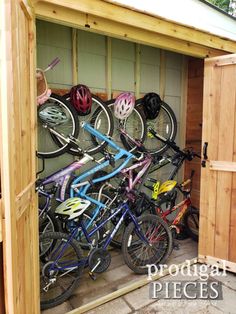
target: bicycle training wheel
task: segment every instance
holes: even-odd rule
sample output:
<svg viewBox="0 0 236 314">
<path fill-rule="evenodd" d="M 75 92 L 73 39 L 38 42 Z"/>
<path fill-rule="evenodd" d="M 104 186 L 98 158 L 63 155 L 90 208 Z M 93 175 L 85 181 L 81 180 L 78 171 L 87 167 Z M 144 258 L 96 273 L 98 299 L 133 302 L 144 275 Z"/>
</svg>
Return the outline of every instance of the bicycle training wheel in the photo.
<svg viewBox="0 0 236 314">
<path fill-rule="evenodd" d="M 82 116 L 77 116 L 81 123 L 82 122 L 89 123 L 92 127 L 104 135 L 110 137 L 112 136 L 114 126 L 111 112 L 104 102 L 98 97 L 92 94 L 92 104 L 91 111 L 89 114 Z M 75 139 L 79 147 L 86 153 L 92 155 L 102 151 L 107 144 L 106 142 L 97 138 L 82 128 L 80 128 L 80 132 L 79 137 Z M 74 155 L 78 155 L 79 151 L 76 147 L 70 147 L 68 151 L 69 153 Z M 59 138 L 57 138 L 57 144 L 62 146 L 63 141 Z M 69 94 L 62 96 L 69 101 Z"/>
<path fill-rule="evenodd" d="M 74 239 L 70 239 L 70 236 L 66 234 L 58 232 L 50 232 L 42 235 L 40 238 L 40 303 L 42 310 L 57 306 L 69 298 L 74 290 L 78 285 L 84 266 L 84 262 L 82 252 L 78 244 Z M 48 243 L 53 241 L 55 243 L 46 253 L 42 254 L 42 251 L 45 246 L 48 247 Z"/>
<path fill-rule="evenodd" d="M 57 138 L 59 137 L 52 133 L 55 132 L 59 134 L 66 139 L 70 136 L 74 137 L 78 137 L 79 126 L 76 112 L 74 108 L 63 98 L 52 93 L 48 100 L 43 104 L 38 107 L 38 153 L 37 151 L 39 157 L 48 158 L 56 157 L 62 154 L 68 150 L 69 144 L 66 140 L 62 141 L 60 145 L 58 145 Z"/>
<path fill-rule="evenodd" d="M 149 264 L 153 264 L 157 265 L 165 262 L 171 253 L 172 249 L 172 237 L 171 232 L 167 224 L 159 216 L 148 214 L 137 218 L 137 222 L 140 230 L 137 230 L 135 225 L 132 221 L 126 229 L 123 237 L 122 246 L 122 251 L 125 262 L 129 268 L 133 270 L 136 274 L 144 274 L 148 272 L 146 265 Z"/>
<path fill-rule="evenodd" d="M 177 130 L 177 121 L 174 113 L 170 106 L 164 102 L 162 102 L 160 111 L 156 119 L 150 120 L 146 120 L 147 128 L 151 128 L 161 137 L 165 139 L 170 141 L 174 141 L 176 136 Z M 145 140 L 144 145 L 147 151 L 154 155 L 160 155 L 169 148 L 169 146 L 156 138 L 149 132 L 147 130 L 147 135 Z M 142 99 L 138 99 L 136 102 L 137 107 L 142 107 Z"/>
<path fill-rule="evenodd" d="M 114 105 L 115 99 L 112 99 L 106 102 L 109 108 L 110 108 L 113 115 L 114 127 L 113 138 L 114 142 L 116 142 L 118 146 L 122 146 L 126 149 L 131 152 L 136 151 L 137 147 L 132 141 L 123 135 L 119 132 L 119 127 L 121 126 L 130 137 L 143 143 L 146 137 L 147 131 L 146 123 L 146 119 L 144 114 L 142 110 L 136 106 L 134 108 L 132 112 L 126 119 L 122 120 L 117 119 L 114 115 Z"/>
</svg>

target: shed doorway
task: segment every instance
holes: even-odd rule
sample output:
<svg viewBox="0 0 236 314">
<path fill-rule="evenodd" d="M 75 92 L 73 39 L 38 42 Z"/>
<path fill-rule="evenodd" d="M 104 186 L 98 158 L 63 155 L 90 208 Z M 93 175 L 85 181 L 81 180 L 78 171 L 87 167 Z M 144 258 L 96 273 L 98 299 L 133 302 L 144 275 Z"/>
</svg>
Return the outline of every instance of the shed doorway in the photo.
<svg viewBox="0 0 236 314">
<path fill-rule="evenodd" d="M 121 91 L 131 91 L 139 98 L 151 91 L 159 94 L 164 101 L 170 105 L 175 114 L 179 126 L 175 140 L 181 149 L 185 147 L 192 147 L 194 151 L 200 154 L 201 148 L 202 113 L 203 79 L 203 60 L 155 48 L 76 29 L 43 21 L 37 20 L 36 27 L 37 41 L 37 67 L 45 68 L 50 59 L 58 57 L 62 60 L 54 70 L 48 73 L 48 81 L 52 91 L 62 95 L 69 91 L 71 86 L 78 83 L 85 84 L 91 89 L 93 93 L 105 100 L 116 97 Z M 79 308 L 79 311 L 85 311 L 96 306 L 125 292 L 139 287 L 146 283 L 146 276 L 140 276 L 133 274 L 125 264 L 118 249 L 111 249 L 112 262 L 108 270 L 103 274 L 98 275 L 94 283 L 85 271 L 80 287 L 73 294 L 70 299 L 52 310 L 63 308 L 67 311 Z M 188 238 L 184 240 L 177 240 L 179 248 L 173 252 L 167 264 L 178 264 L 185 263 L 187 259 L 193 263 L 198 257 L 197 243 Z M 192 195 L 193 205 L 199 208 L 200 188 L 200 159 L 195 159 L 190 162 L 186 162 L 179 172 L 177 177 L 179 182 L 189 177 L 192 170 L 195 171 Z M 65 166 L 77 157 L 65 154 L 60 157 L 45 160 L 45 171 L 39 175 L 42 177 L 55 171 Z M 168 167 L 163 170 L 155 173 L 155 178 L 165 181 L 172 167 Z"/>
</svg>

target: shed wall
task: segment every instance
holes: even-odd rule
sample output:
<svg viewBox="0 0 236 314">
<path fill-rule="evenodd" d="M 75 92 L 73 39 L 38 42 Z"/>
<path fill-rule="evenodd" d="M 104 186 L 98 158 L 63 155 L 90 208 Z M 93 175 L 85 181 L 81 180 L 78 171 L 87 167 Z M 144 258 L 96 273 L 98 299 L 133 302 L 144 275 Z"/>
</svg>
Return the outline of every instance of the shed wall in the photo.
<svg viewBox="0 0 236 314">
<path fill-rule="evenodd" d="M 178 122 L 178 133 L 176 137 L 177 142 L 182 148 L 185 144 L 180 134 L 182 123 L 181 114 L 184 101 L 183 91 L 187 80 L 183 80 L 185 59 L 183 55 L 143 45 L 138 45 L 134 43 L 112 38 L 97 34 L 80 30 L 77 30 L 77 61 L 78 83 L 86 84 L 95 93 L 107 94 L 109 88 L 108 73 L 111 72 L 111 91 L 114 96 L 121 91 L 132 91 L 141 96 L 147 92 L 154 91 L 160 94 L 161 98 L 169 104 L 174 111 Z M 57 56 L 62 60 L 53 70 L 48 72 L 47 76 L 50 87 L 57 89 L 69 89 L 72 85 L 72 29 L 64 26 L 38 20 L 36 25 L 37 35 L 37 66 L 45 68 L 51 60 Z M 74 159 L 69 155 L 64 155 L 52 160 L 46 160 L 46 171 L 42 174 L 43 176 L 56 170 L 64 166 Z M 169 173 L 169 167 L 167 166 L 161 171 L 161 178 L 164 180 Z M 108 39 L 111 41 L 111 50 L 109 54 Z M 107 64 L 111 67 L 107 70 Z M 160 170 L 157 175 L 160 176 Z"/>
</svg>

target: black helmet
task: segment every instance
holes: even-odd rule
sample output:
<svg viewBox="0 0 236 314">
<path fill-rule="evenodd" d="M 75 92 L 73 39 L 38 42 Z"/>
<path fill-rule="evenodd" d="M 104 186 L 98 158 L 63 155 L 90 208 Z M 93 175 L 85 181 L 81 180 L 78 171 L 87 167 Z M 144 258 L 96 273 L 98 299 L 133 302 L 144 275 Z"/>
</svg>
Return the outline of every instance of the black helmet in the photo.
<svg viewBox="0 0 236 314">
<path fill-rule="evenodd" d="M 146 118 L 151 120 L 155 119 L 158 115 L 160 110 L 162 101 L 159 95 L 153 92 L 149 92 L 151 93 L 147 93 L 143 98 L 143 107 Z"/>
</svg>

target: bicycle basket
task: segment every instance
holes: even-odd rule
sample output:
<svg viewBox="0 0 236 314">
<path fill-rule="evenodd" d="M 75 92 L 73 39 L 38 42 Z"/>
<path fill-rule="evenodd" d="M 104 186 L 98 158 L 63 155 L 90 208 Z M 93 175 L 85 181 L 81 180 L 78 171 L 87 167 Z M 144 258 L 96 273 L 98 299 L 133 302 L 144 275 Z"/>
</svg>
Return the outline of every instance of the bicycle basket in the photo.
<svg viewBox="0 0 236 314">
<path fill-rule="evenodd" d="M 48 88 L 47 81 L 43 70 L 39 69 L 36 69 L 37 88 L 37 104 L 43 104 L 49 98 L 51 94 L 51 90 L 49 89 Z"/>
</svg>

